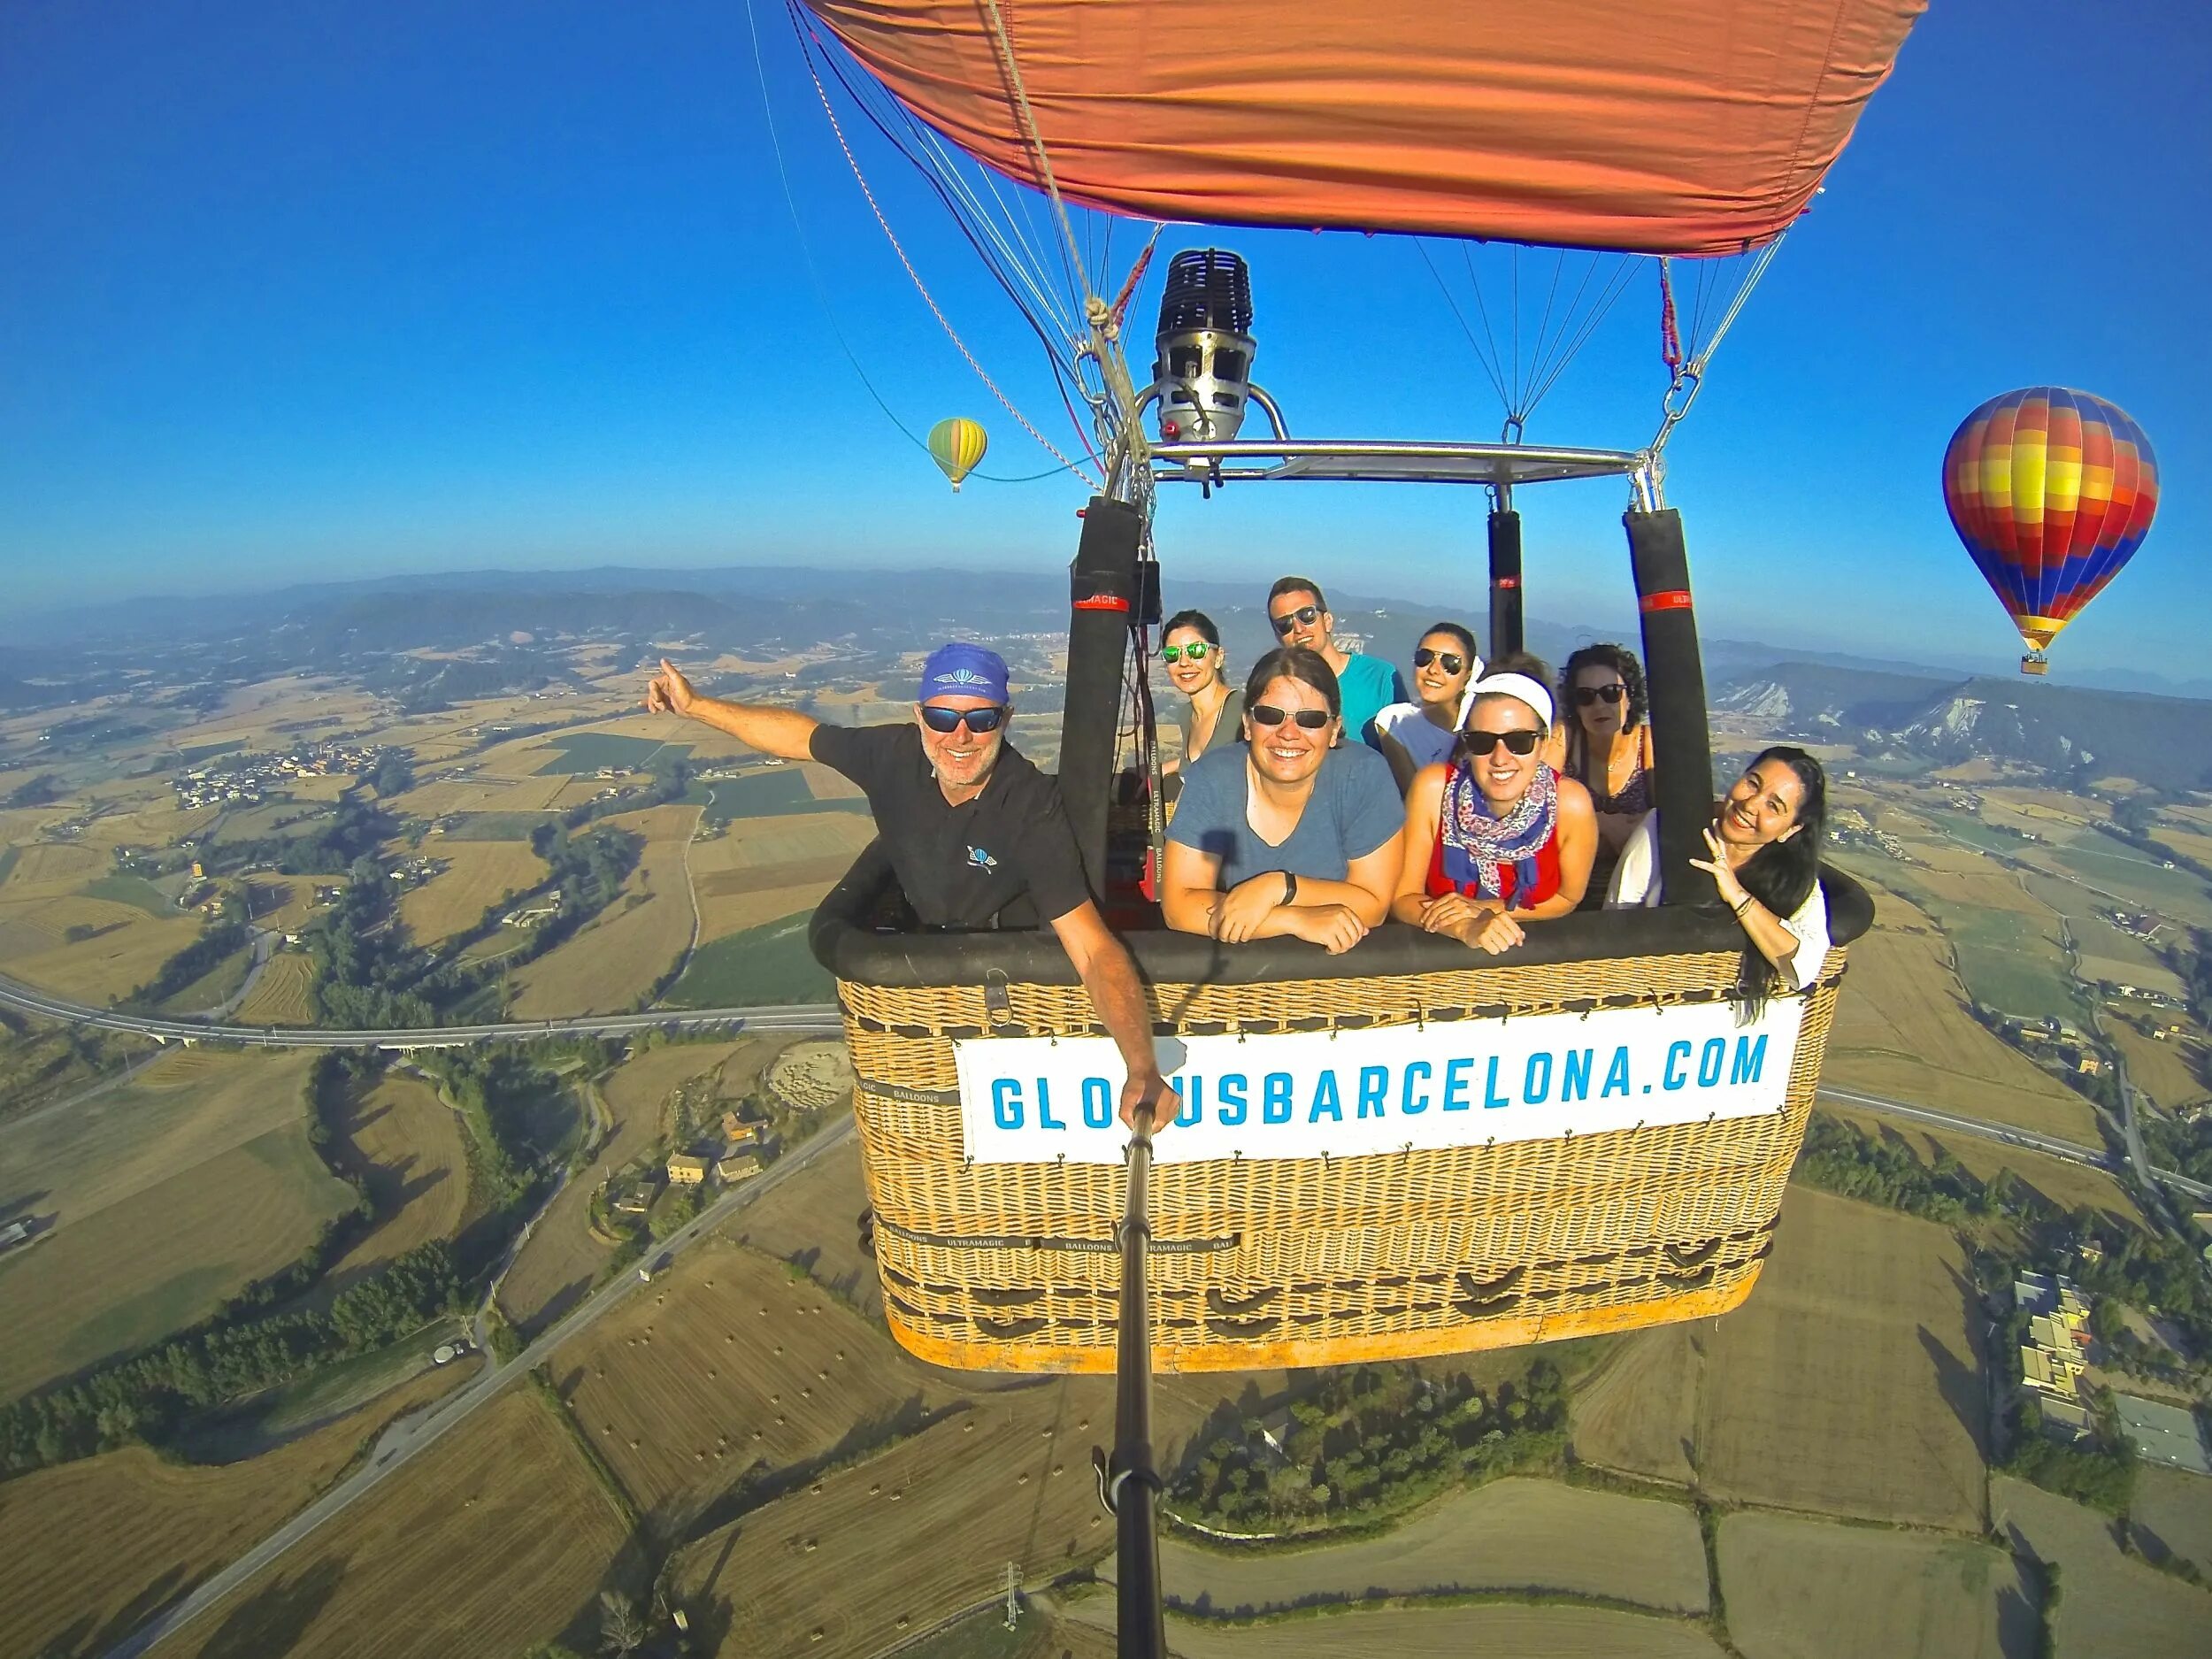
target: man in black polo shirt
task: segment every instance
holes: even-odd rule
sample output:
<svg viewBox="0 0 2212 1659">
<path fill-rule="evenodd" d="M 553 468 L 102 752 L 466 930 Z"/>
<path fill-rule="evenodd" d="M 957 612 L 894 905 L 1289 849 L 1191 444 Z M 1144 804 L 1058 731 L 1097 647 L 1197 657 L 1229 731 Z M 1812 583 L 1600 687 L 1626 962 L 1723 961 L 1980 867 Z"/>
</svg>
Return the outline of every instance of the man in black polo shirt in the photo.
<svg viewBox="0 0 2212 1659">
<path fill-rule="evenodd" d="M 648 687 L 646 707 L 701 720 L 772 757 L 818 760 L 862 787 L 904 893 L 924 926 L 958 929 L 1048 924 L 1059 937 L 1128 1069 L 1119 1114 L 1133 1129 L 1140 1108 L 1152 1108 L 1156 1130 L 1171 1122 L 1180 1105 L 1157 1068 L 1147 1000 L 1128 954 L 1106 926 L 1091 896 L 1056 787 L 1003 740 L 1011 708 L 1006 664 L 997 654 L 972 644 L 939 647 L 925 664 L 914 724 L 849 728 L 826 725 L 796 710 L 731 703 L 700 695 L 667 660 Z"/>
</svg>

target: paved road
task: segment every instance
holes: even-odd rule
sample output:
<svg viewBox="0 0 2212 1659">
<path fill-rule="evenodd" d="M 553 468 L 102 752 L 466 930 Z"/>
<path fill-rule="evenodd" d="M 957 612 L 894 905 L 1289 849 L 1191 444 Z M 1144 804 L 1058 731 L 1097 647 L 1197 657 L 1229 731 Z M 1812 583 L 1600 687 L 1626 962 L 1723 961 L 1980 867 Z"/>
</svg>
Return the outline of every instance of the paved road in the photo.
<svg viewBox="0 0 2212 1659">
<path fill-rule="evenodd" d="M 0 978 L 0 1005 L 20 1012 L 96 1029 L 136 1033 L 165 1041 L 216 1040 L 277 1048 L 373 1048 L 400 1049 L 464 1046 L 482 1041 L 575 1035 L 618 1035 L 672 1027 L 695 1029 L 739 1025 L 758 1031 L 834 1033 L 842 1029 L 835 1004 L 763 1005 L 695 1010 L 658 1010 L 644 1013 L 539 1021 L 365 1031 L 252 1026 L 150 1017 L 79 1004 L 12 980 Z"/>
<path fill-rule="evenodd" d="M 367 1494 L 482 1408 L 528 1370 L 543 1362 L 644 1286 L 633 1271 L 625 1270 L 513 1359 L 492 1367 L 428 1410 L 388 1429 L 365 1465 L 170 1609 L 153 1617 L 106 1653 L 106 1659 L 134 1659 L 220 1601 Z M 657 1248 L 649 1261 L 680 1254 L 729 1217 L 851 1137 L 856 1123 L 850 1116 L 842 1115 L 755 1179 L 733 1189 Z"/>
<path fill-rule="evenodd" d="M 1817 1092 L 1821 1099 L 1922 1123 L 1930 1126 L 2024 1148 L 2119 1175 L 2124 1173 L 2108 1151 L 2003 1125 L 1967 1118 L 1921 1106 L 1835 1087 L 1823 1087 Z M 2152 1178 L 2197 1199 L 2212 1198 L 2212 1187 L 2175 1173 L 2145 1164 L 2139 1166 Z"/>
</svg>

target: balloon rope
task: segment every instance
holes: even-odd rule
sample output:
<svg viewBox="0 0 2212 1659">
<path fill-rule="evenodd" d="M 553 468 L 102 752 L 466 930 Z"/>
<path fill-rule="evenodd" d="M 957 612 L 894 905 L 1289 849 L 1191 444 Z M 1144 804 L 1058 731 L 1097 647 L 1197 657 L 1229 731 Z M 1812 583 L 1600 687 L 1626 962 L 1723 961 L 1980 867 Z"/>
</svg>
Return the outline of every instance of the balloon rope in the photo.
<svg viewBox="0 0 2212 1659">
<path fill-rule="evenodd" d="M 1095 490 L 1103 487 L 1054 445 L 1004 393 L 971 350 L 938 305 L 884 214 L 845 135 L 810 57 L 808 70 L 837 142 L 873 216 L 912 283 L 947 335 L 976 375 L 1026 433 L 1059 463 L 1062 470 L 1076 473 Z"/>
<path fill-rule="evenodd" d="M 982 0 L 982 5 L 1023 132 L 1035 157 L 1037 167 L 1056 214 L 1079 279 L 1086 304 L 1095 298 L 1089 275 L 1033 112 L 997 0 Z"/>
</svg>

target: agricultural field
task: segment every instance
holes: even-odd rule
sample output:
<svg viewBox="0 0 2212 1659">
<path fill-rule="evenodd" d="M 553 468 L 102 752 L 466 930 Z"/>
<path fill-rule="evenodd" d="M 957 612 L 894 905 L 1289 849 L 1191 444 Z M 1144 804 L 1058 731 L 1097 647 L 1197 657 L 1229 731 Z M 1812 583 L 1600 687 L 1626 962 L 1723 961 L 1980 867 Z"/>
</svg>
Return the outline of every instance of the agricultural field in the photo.
<svg viewBox="0 0 2212 1659">
<path fill-rule="evenodd" d="M 2131 1522 L 2143 1553 L 2156 1559 L 2177 1558 L 2193 1563 L 2200 1571 L 2212 1578 L 2212 1479 L 2147 1463 L 2139 1466 L 2135 1500 L 2130 1510 Z"/>
<path fill-rule="evenodd" d="M 174 1017 L 205 1015 L 227 1009 L 244 987 L 254 962 L 254 949 L 250 944 L 228 954 L 206 972 L 155 1006 L 157 1012 Z"/>
<path fill-rule="evenodd" d="M 1937 941 L 1893 933 L 1878 927 L 1850 949 L 1851 972 L 1832 1031 L 1823 1080 L 1828 1084 L 1993 1120 L 2085 1145 L 2098 1145 L 2095 1113 L 2089 1103 L 1974 1021 Z"/>
<path fill-rule="evenodd" d="M 2033 1594 L 2009 1554 L 1981 1540 L 1838 1525 L 1783 1515 L 1736 1511 L 1722 1520 L 1717 1562 L 1732 1640 L 1747 1659 L 1840 1659 L 1910 1655 L 1954 1659 L 2001 1659 L 2032 1651 L 2039 1625 Z"/>
<path fill-rule="evenodd" d="M 1168 1643 L 1179 1659 L 1465 1659 L 1471 1655 L 1510 1655 L 1515 1659 L 1721 1659 L 1722 1650 L 1699 1624 L 1587 1607 L 1491 1605 L 1437 1608 L 1394 1608 L 1342 1612 L 1244 1625 L 1171 1616 L 1167 1624 Z M 1097 1594 L 1069 1605 L 1070 1617 L 1110 1631 L 1115 1617 L 1111 1598 Z"/>
<path fill-rule="evenodd" d="M 260 872 L 242 885 L 250 920 L 260 928 L 281 932 L 296 932 L 309 921 L 319 908 L 314 899 L 317 877 Z"/>
<path fill-rule="evenodd" d="M 51 1223 L 46 1236 L 0 1263 L 0 1325 L 11 1336 L 0 1348 L 0 1396 L 9 1395 L 118 1351 L 154 1340 L 205 1315 L 234 1292 L 295 1260 L 327 1221 L 354 1202 L 352 1191 L 328 1173 L 307 1143 L 303 1086 L 311 1056 L 211 1055 L 190 1050 L 172 1055 L 66 1115 L 38 1117 L 0 1133 L 0 1211 Z"/>
<path fill-rule="evenodd" d="M 2063 1595 L 2055 1614 L 2056 1651 L 2061 1655 L 2158 1655 L 2160 1659 L 2206 1659 L 2212 1655 L 2212 1597 L 2121 1554 L 2109 1517 L 2010 1477 L 1998 1476 L 1992 1480 L 1992 1505 L 1996 1525 L 2041 1559 L 2062 1568 Z"/>
<path fill-rule="evenodd" d="M 702 941 L 713 941 L 811 908 L 843 875 L 874 835 L 872 821 L 860 812 L 813 810 L 791 817 L 739 819 L 720 833 L 703 831 L 690 855 L 701 912 Z M 787 772 L 770 775 L 798 784 L 795 775 Z"/>
<path fill-rule="evenodd" d="M 1978 1136 L 1943 1133 L 1913 1122 L 1823 1100 L 1816 1110 L 1849 1124 L 1878 1139 L 1902 1146 L 1923 1164 L 1932 1164 L 1939 1147 L 1970 1172 L 1986 1181 L 2002 1169 L 2060 1208 L 2070 1210 L 2085 1205 L 2139 1228 L 2147 1225 L 2132 1195 L 2105 1171 L 2016 1146 L 1995 1142 Z"/>
<path fill-rule="evenodd" d="M 546 811 L 526 812 L 465 812 L 454 819 L 442 836 L 424 841 L 425 849 L 435 852 L 454 842 L 483 841 L 519 841 L 526 844 L 536 829 L 553 821 L 553 815 Z"/>
<path fill-rule="evenodd" d="M 229 1659 L 248 1655 L 348 1655 L 349 1659 L 415 1659 L 426 1654 L 514 1655 L 557 1636 L 586 1612 L 596 1636 L 595 1593 L 628 1528 L 548 1404 L 532 1389 L 517 1387 L 449 1435 L 435 1458 L 425 1458 L 354 1506 L 261 1576 L 156 1651 L 165 1659 Z"/>
<path fill-rule="evenodd" d="M 746 1208 L 734 1224 L 739 1240 L 785 1260 L 801 1262 L 811 1278 L 860 1309 L 872 1323 L 881 1317 L 880 1283 L 872 1255 L 860 1247 L 857 1218 L 870 1202 L 862 1172 L 858 1142 L 852 1140 L 818 1157 L 808 1168 Z"/>
<path fill-rule="evenodd" d="M 2029 891 L 2050 910 L 2067 919 L 2078 949 L 2084 957 L 2125 964 L 2131 972 L 2154 972 L 2162 975 L 2168 972 L 2150 948 L 2141 941 L 2113 926 L 2098 912 L 2112 904 L 2074 882 L 2040 876 L 2026 877 Z"/>
<path fill-rule="evenodd" d="M 672 1563 L 672 1587 L 695 1619 L 723 1632 L 719 1652 L 734 1659 L 763 1654 L 811 1653 L 826 1659 L 859 1659 L 995 1593 L 1010 1561 L 1032 1581 L 1105 1554 L 1112 1532 L 1096 1498 L 1087 1453 L 1112 1418 L 1111 1378 L 1060 1378 L 983 1397 L 872 1458 L 833 1472 L 691 1542 Z"/>
<path fill-rule="evenodd" d="M 554 752 L 552 757 L 536 769 L 541 774 L 565 776 L 593 773 L 604 770 L 629 772 L 647 772 L 656 760 L 681 760 L 690 754 L 692 745 L 596 730 L 565 733 L 547 739 L 542 747 Z"/>
<path fill-rule="evenodd" d="M 130 902 L 83 895 L 82 889 L 106 873 L 109 860 L 93 848 L 73 844 L 39 843 L 21 848 L 0 888 L 0 973 L 64 996 L 99 1005 L 110 1004 L 151 980 L 164 963 L 198 937 L 202 924 L 198 915 L 152 914 L 134 896 Z"/>
<path fill-rule="evenodd" d="M 597 1088 L 610 1120 L 610 1129 L 592 1163 L 572 1178 L 539 1221 L 501 1287 L 501 1307 L 519 1329 L 534 1335 L 567 1310 L 597 1280 L 611 1248 L 591 1239 L 588 1203 L 605 1178 L 641 1156 L 661 1135 L 661 1105 L 665 1096 L 685 1080 L 740 1061 L 721 1087 L 726 1097 L 735 1100 L 749 1084 L 758 1067 L 741 1059 L 764 1047 L 755 1040 L 713 1044 L 676 1043 L 650 1048 L 628 1059 L 601 1081 Z"/>
<path fill-rule="evenodd" d="M 694 935 L 695 916 L 686 867 L 687 839 L 696 818 L 696 808 L 665 806 L 603 820 L 648 838 L 643 852 L 621 895 L 569 939 L 514 974 L 513 1016 L 524 1019 L 626 1011 L 640 1004 L 660 979 L 681 959 Z"/>
<path fill-rule="evenodd" d="M 2127 904 L 2198 926 L 2212 923 L 2212 898 L 2203 879 L 2183 869 L 2166 870 L 2131 846 L 2100 836 L 2094 841 L 2052 849 L 2047 861 L 2064 873 L 2113 894 Z"/>
<path fill-rule="evenodd" d="M 422 1379 L 319 1429 L 248 1461 L 212 1465 L 175 1462 L 139 1446 L 19 1477 L 0 1485 L 0 1659 L 104 1653 L 141 1621 L 237 1556 L 316 1495 L 350 1463 L 365 1437 L 442 1390 L 449 1379 L 442 1374 Z"/>
<path fill-rule="evenodd" d="M 573 1416 L 641 1509 L 664 1519 L 695 1515 L 757 1464 L 780 1470 L 822 1458 L 834 1448 L 886 1440 L 956 1398 L 931 1374 L 904 1359 L 887 1336 L 812 1284 L 758 1252 L 721 1243 L 686 1253 L 651 1295 L 633 1297 L 554 1362 L 554 1375 Z"/>
<path fill-rule="evenodd" d="M 303 951 L 280 950 L 270 957 L 260 976 L 233 1016 L 239 1024 L 257 1026 L 310 1026 L 318 1023 L 311 995 L 315 968 L 311 958 Z"/>
<path fill-rule="evenodd" d="M 1181 1540 L 1172 1531 L 1162 1540 L 1161 1572 L 1171 1601 L 1227 1613 L 1263 1612 L 1316 1598 L 1358 1599 L 1483 1589 L 1528 1589 L 1613 1598 L 1672 1613 L 1702 1615 L 1708 1609 L 1705 1554 L 1694 1512 L 1681 1504 L 1578 1489 L 1545 1479 L 1506 1479 L 1451 1494 L 1384 1534 L 1296 1554 L 1228 1552 Z"/>
<path fill-rule="evenodd" d="M 2212 1093 L 2191 1059 L 2204 1050 L 2181 1039 L 2155 1039 L 2143 1035 L 2122 1018 L 2107 1018 L 2106 1029 L 2124 1056 L 2131 1081 L 2159 1106 L 2170 1111 L 2206 1100 Z"/>
<path fill-rule="evenodd" d="M 1710 1329 L 1695 1443 L 1703 1485 L 1717 1495 L 1797 1509 L 1978 1531 L 1983 1520 L 1982 1426 L 1985 1405 L 1975 1311 L 1960 1245 L 1944 1228 L 1818 1192 L 1793 1187 L 1786 1196 L 1777 1248 L 1748 1302 Z"/>
<path fill-rule="evenodd" d="M 808 911 L 703 944 L 695 951 L 686 970 L 662 999 L 662 1005 L 677 1008 L 716 1008 L 830 1001 L 834 988 L 830 976 L 816 961 L 807 942 L 811 914 Z"/>
<path fill-rule="evenodd" d="M 421 1079 L 395 1072 L 386 1074 L 366 1088 L 355 1088 L 348 1100 L 343 1131 L 354 1159 L 365 1169 L 366 1183 L 381 1220 L 330 1269 L 329 1282 L 339 1288 L 422 1243 L 454 1237 L 466 1211 L 469 1192 L 465 1131 L 459 1116 L 440 1100 L 434 1088 Z"/>
<path fill-rule="evenodd" d="M 1609 1339 L 1606 1356 L 1589 1380 L 1576 1388 L 1571 1399 L 1571 1444 L 1577 1460 L 1601 1469 L 1639 1475 L 1688 1487 L 1698 1477 L 1693 1460 L 1709 1327 L 1677 1324 L 1655 1327 Z M 1754 1298 L 1764 1293 L 1764 1284 L 1754 1289 Z"/>
<path fill-rule="evenodd" d="M 426 882 L 408 888 L 399 902 L 398 913 L 414 944 L 430 948 L 475 926 L 487 910 L 537 885 L 548 873 L 548 865 L 523 841 L 455 841 L 448 836 L 427 847 L 432 856 L 447 862 L 449 867 Z"/>
</svg>

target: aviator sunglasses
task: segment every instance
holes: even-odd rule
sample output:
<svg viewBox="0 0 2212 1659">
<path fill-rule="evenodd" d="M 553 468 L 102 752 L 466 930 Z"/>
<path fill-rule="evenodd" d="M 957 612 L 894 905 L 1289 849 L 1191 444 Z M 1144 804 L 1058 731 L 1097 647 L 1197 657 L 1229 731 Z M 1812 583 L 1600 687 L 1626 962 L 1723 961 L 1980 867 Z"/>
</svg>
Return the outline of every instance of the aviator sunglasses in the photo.
<svg viewBox="0 0 2212 1659">
<path fill-rule="evenodd" d="M 1525 757 L 1533 752 L 1543 734 L 1534 730 L 1520 730 L 1501 733 L 1469 729 L 1460 734 L 1458 744 L 1464 751 L 1477 757 L 1486 757 L 1502 742 L 1513 756 Z"/>
<path fill-rule="evenodd" d="M 984 734 L 997 729 L 1009 710 L 1002 705 L 962 710 L 924 704 L 919 708 L 924 723 L 934 733 L 949 735 L 964 721 L 972 733 Z"/>
<path fill-rule="evenodd" d="M 1440 664 L 1447 675 L 1457 675 L 1467 666 L 1464 658 L 1455 653 L 1436 650 L 1425 647 L 1415 649 L 1411 658 L 1416 669 L 1427 666 L 1432 662 Z"/>
<path fill-rule="evenodd" d="M 1313 625 L 1323 613 L 1319 607 L 1308 604 L 1281 617 L 1271 618 L 1272 626 L 1278 636 L 1287 636 L 1295 626 Z"/>
<path fill-rule="evenodd" d="M 1293 711 L 1269 704 L 1254 704 L 1247 711 L 1249 718 L 1257 726 L 1271 728 L 1279 726 L 1287 718 L 1293 718 L 1297 726 L 1307 730 L 1321 730 L 1335 717 L 1325 709 L 1302 709 Z"/>
<path fill-rule="evenodd" d="M 1183 659 L 1194 664 L 1204 661 L 1213 648 L 1204 641 L 1194 641 L 1181 645 L 1163 645 L 1160 655 L 1164 662 L 1171 665 Z"/>
<path fill-rule="evenodd" d="M 1588 707 L 1601 700 L 1609 705 L 1621 702 L 1625 693 L 1625 687 L 1619 682 L 1596 687 L 1576 687 L 1572 693 L 1574 702 L 1578 706 Z"/>
</svg>

